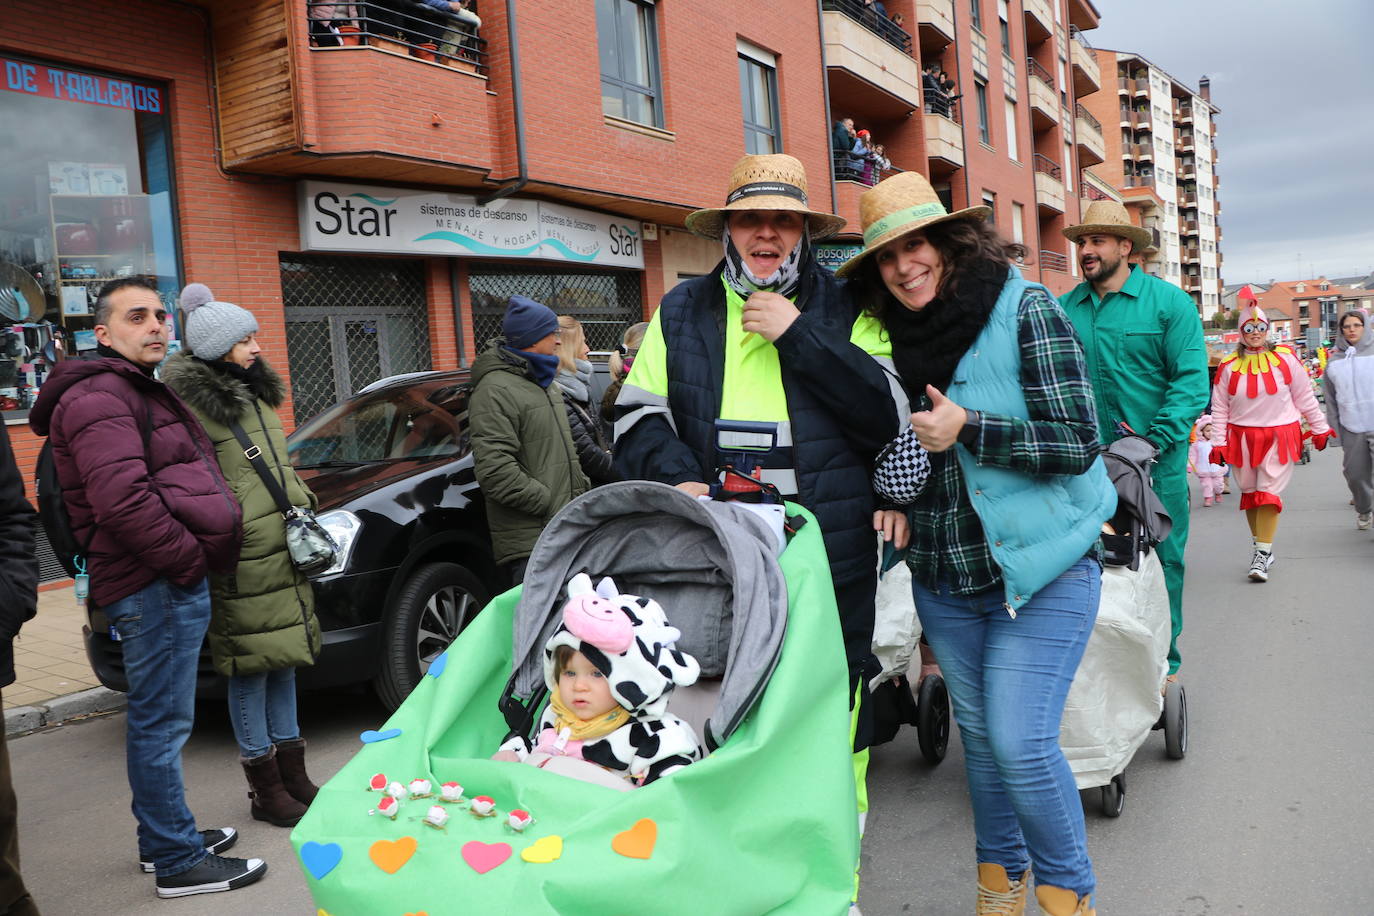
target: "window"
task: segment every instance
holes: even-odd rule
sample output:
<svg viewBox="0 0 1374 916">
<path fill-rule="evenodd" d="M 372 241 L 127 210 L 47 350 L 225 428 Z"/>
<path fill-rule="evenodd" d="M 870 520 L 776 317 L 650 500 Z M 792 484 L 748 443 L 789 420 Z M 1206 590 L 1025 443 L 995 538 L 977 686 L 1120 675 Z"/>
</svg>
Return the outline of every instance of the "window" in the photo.
<svg viewBox="0 0 1374 916">
<path fill-rule="evenodd" d="M 982 205 L 989 208 L 990 212 L 987 218 L 987 222 L 995 227 L 996 223 L 996 196 L 994 192 L 984 190 L 982 193 Z"/>
<path fill-rule="evenodd" d="M 981 0 L 971 0 L 971 23 L 973 27 L 981 30 L 981 11 L 980 6 Z"/>
<path fill-rule="evenodd" d="M 153 282 L 170 314 L 181 286 L 171 169 L 172 158 L 166 87 L 161 83 L 104 74 L 7 55 L 1 61 L 7 78 L 0 82 L 0 123 L 11 127 L 0 132 L 0 374 L 0 412 L 29 409 L 56 361 L 51 340 L 62 340 L 72 356 L 95 349 L 93 307 L 97 291 L 110 279 L 138 276 Z"/>
<path fill-rule="evenodd" d="M 1018 156 L 1017 134 L 1016 103 L 1010 99 L 1005 99 L 1005 112 L 1007 131 L 1007 149 L 1009 158 L 1014 161 L 1019 161 Z"/>
<path fill-rule="evenodd" d="M 986 81 L 978 78 L 975 82 L 975 92 L 977 101 L 979 134 L 981 142 L 987 145 L 991 145 L 990 128 L 990 117 L 988 108 L 987 89 Z"/>
<path fill-rule="evenodd" d="M 740 82 L 742 102 L 745 150 L 748 154 L 768 154 L 782 152 L 777 101 L 776 57 L 741 41 L 738 45 Z"/>
<path fill-rule="evenodd" d="M 1013 202 L 1012 207 L 1012 237 L 1013 241 L 1019 244 L 1024 244 L 1024 205 L 1019 203 Z"/>
<path fill-rule="evenodd" d="M 1062 58 L 1057 58 L 1057 65 L 1058 83 L 1062 106 L 1068 107 L 1068 96 L 1067 92 L 1068 82 L 1066 74 L 1066 61 Z M 1056 7 L 1056 13 L 1058 8 Z"/>
<path fill-rule="evenodd" d="M 1012 54 L 1009 21 L 1009 7 L 1008 0 L 998 0 L 998 6 L 999 24 L 1002 48 L 1004 53 L 1009 56 Z"/>
<path fill-rule="evenodd" d="M 595 0 L 600 62 L 603 112 L 608 115 L 653 126 L 662 126 L 662 114 L 659 102 L 659 79 L 654 6 L 650 0 Z"/>
</svg>

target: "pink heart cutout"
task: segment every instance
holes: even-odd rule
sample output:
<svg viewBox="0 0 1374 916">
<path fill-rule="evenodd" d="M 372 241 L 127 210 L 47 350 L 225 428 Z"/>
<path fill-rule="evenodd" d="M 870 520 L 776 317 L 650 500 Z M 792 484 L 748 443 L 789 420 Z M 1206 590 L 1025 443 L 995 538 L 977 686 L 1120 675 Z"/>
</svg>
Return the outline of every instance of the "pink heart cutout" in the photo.
<svg viewBox="0 0 1374 916">
<path fill-rule="evenodd" d="M 479 874 L 483 874 L 499 866 L 509 859 L 512 854 L 512 847 L 506 843 L 485 844 L 479 841 L 469 841 L 462 846 L 461 855 L 465 862 Z"/>
</svg>

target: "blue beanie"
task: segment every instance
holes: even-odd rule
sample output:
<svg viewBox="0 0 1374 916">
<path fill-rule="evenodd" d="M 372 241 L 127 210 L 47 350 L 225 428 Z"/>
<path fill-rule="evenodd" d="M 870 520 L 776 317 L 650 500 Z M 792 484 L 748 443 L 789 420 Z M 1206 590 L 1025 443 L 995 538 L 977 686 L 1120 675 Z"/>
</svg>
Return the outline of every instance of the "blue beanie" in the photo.
<svg viewBox="0 0 1374 916">
<path fill-rule="evenodd" d="M 507 345 L 515 349 L 526 349 L 552 333 L 559 331 L 558 316 L 545 305 L 524 296 L 512 296 L 508 301 L 508 306 L 502 322 L 502 329 Z"/>
</svg>

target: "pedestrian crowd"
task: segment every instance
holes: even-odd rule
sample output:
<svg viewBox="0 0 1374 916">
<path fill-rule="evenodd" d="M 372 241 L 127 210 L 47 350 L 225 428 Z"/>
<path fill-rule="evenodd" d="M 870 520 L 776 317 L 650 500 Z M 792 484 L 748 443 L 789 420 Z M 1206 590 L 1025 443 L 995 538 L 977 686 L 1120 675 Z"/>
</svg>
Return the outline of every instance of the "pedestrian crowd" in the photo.
<svg viewBox="0 0 1374 916">
<path fill-rule="evenodd" d="M 931 61 L 923 67 L 922 84 L 924 111 L 952 118 L 953 105 L 961 96 L 955 93 L 956 83 L 938 62 Z"/>
<path fill-rule="evenodd" d="M 598 401 L 582 324 L 522 295 L 510 297 L 500 331 L 473 362 L 469 422 L 476 476 L 485 499 L 494 557 L 514 585 L 523 581 L 539 533 L 564 506 L 592 488 L 622 480 L 656 480 L 699 498 L 713 494 L 729 444 L 722 422 L 769 429 L 773 447 L 758 454 L 757 482 L 813 512 L 824 540 L 845 662 L 859 834 L 866 814 L 865 770 L 873 743 L 875 538 L 900 551 L 911 574 L 913 602 L 932 658 L 945 677 L 962 736 L 976 841 L 974 896 L 980 913 L 1022 912 L 1032 896 L 1047 915 L 1092 914 L 1096 882 L 1073 775 L 1057 743 L 1064 702 L 1096 618 L 1102 575 L 1101 533 L 1118 501 L 1099 454 L 1118 438 L 1140 436 L 1155 452 L 1152 486 L 1174 524 L 1159 548 L 1172 624 L 1166 679 L 1179 679 L 1190 468 L 1201 480 L 1204 507 L 1220 503 L 1228 469 L 1253 533 L 1250 579 L 1267 580 L 1284 487 L 1304 446 L 1339 437 L 1359 529 L 1374 519 L 1374 373 L 1361 367 L 1374 348 L 1364 313 L 1347 312 L 1324 379 L 1325 416 L 1294 353 L 1268 342 L 1268 319 L 1252 303 L 1241 317 L 1242 340 L 1211 381 L 1192 298 L 1134 265 L 1151 241 L 1116 201 L 1095 201 L 1063 235 L 1075 244 L 1084 282 L 1059 298 L 1019 273 L 1020 246 L 1000 237 L 983 206 L 948 211 L 924 176 L 908 171 L 877 181 L 860 196 L 862 248 L 833 274 L 818 263 L 814 246 L 843 228 L 843 218 L 811 208 L 803 164 L 782 154 L 743 157 L 725 181 L 724 204 L 691 213 L 686 228 L 722 247 L 715 270 L 670 289 L 648 322 L 629 327 L 611 360 L 612 388 Z M 96 303 L 96 358 L 61 363 L 43 388 L 30 422 L 50 443 L 75 537 L 88 557 L 89 598 L 119 636 L 129 682 L 126 750 L 139 862 L 161 898 L 237 889 L 263 877 L 265 861 L 223 855 L 239 838 L 232 827 L 200 828 L 186 801 L 180 753 L 192 730 L 198 658 L 206 638 L 216 669 L 229 679 L 229 708 L 253 818 L 284 827 L 298 823 L 315 797 L 296 709 L 295 671 L 318 657 L 321 636 L 308 577 L 287 540 L 283 507 L 314 508 L 315 498 L 290 465 L 279 414 L 286 386 L 262 355 L 255 316 L 194 282 L 180 296 L 185 350 L 167 359 L 169 318 L 156 289 L 140 278 L 108 282 Z M 557 697 L 538 742 L 502 748 L 508 760 L 558 755 L 564 727 L 621 764 L 633 756 L 660 779 L 694 758 L 696 747 L 619 745 L 611 738 L 643 721 L 646 679 L 694 679 L 688 655 L 678 671 L 611 671 L 595 637 L 558 629 L 548 643 L 546 676 Z M 13 681 L 11 642 L 34 609 L 33 518 L 5 438 L 0 437 L 0 687 Z M 14 794 L 0 741 L 0 909 L 37 913 L 19 875 Z M 899 447 L 923 472 L 903 496 L 874 493 L 874 468 Z M 835 155 L 867 156 L 869 138 L 847 118 L 835 123 Z M 588 586 L 568 597 L 596 604 Z"/>
<path fill-rule="evenodd" d="M 846 117 L 836 121 L 832 128 L 832 152 L 836 179 L 855 181 L 871 188 L 887 172 L 892 170 L 892 165 L 882 144 L 874 142 L 868 129 L 856 129 L 852 118 Z"/>
</svg>

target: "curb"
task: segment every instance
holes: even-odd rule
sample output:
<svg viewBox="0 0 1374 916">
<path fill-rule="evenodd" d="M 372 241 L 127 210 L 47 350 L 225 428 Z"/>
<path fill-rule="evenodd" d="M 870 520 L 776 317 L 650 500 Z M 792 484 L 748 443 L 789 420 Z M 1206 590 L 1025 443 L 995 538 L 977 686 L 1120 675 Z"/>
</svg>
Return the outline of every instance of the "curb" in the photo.
<svg viewBox="0 0 1374 916">
<path fill-rule="evenodd" d="M 75 719 L 124 709 L 127 705 L 127 695 L 103 687 L 95 687 L 80 692 L 55 698 L 45 705 L 16 707 L 4 711 L 6 738 L 16 737 L 47 727 L 60 725 Z"/>
</svg>

